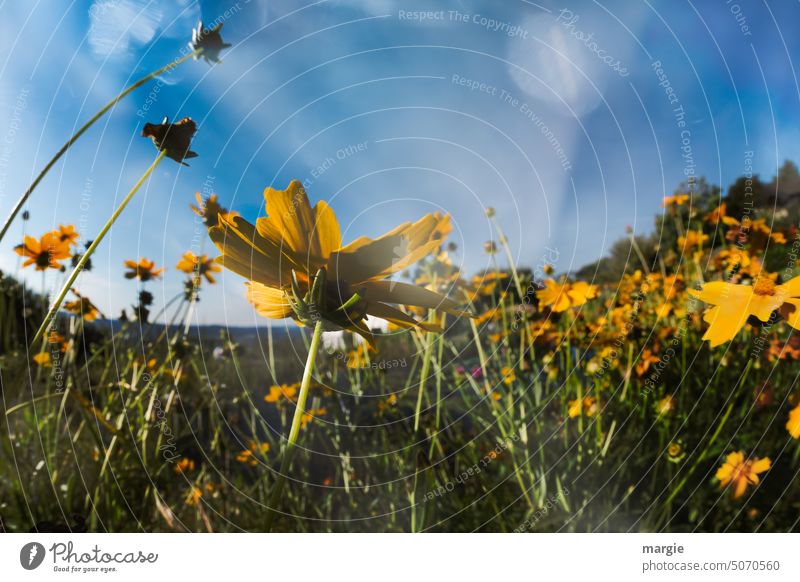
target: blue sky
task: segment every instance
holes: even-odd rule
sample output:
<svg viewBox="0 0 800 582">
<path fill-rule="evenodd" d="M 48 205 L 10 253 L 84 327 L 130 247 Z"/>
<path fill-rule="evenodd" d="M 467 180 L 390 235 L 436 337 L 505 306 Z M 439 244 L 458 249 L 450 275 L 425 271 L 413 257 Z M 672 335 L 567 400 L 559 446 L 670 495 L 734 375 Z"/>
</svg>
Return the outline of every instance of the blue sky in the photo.
<svg viewBox="0 0 800 582">
<path fill-rule="evenodd" d="M 663 196 L 692 172 L 724 187 L 745 171 L 745 152 L 752 151 L 753 170 L 769 179 L 784 159 L 800 159 L 797 114 L 800 96 L 794 62 L 800 42 L 790 25 L 799 21 L 800 5 L 794 2 L 576 1 L 441 1 L 387 0 L 269 1 L 32 0 L 0 3 L 0 213 L 4 218 L 21 192 L 72 131 L 128 83 L 179 56 L 197 19 L 224 20 L 224 38 L 234 44 L 217 67 L 193 61 L 132 94 L 86 134 L 46 178 L 29 203 L 31 221 L 16 223 L 0 248 L 0 269 L 19 272 L 13 245 L 21 240 L 23 228 L 37 235 L 61 223 L 74 223 L 89 240 L 156 154 L 150 142 L 138 136 L 144 122 L 191 115 L 200 125 L 193 147 L 200 155 L 185 169 L 167 160 L 124 213 L 78 285 L 109 315 L 134 302 L 136 286 L 122 277 L 124 259 L 145 256 L 168 268 L 163 280 L 150 285 L 158 307 L 181 290 L 182 276 L 174 267 L 181 254 L 204 238 L 188 207 L 197 191 L 215 191 L 225 205 L 253 219 L 263 210 L 263 188 L 302 179 L 312 199 L 327 199 L 339 216 L 345 239 L 378 234 L 437 208 L 453 215 L 457 259 L 470 274 L 489 265 L 482 244 L 494 236 L 483 209 L 493 205 L 520 263 L 534 265 L 558 250 L 557 270 L 567 272 L 603 255 L 629 224 L 638 232 L 649 232 Z M 198 323 L 263 324 L 245 302 L 242 279 L 227 273 L 214 288 L 207 289 L 196 315 Z M 20 272 L 35 290 L 42 287 L 40 274 Z M 215 248 L 205 239 L 202 249 L 212 254 Z"/>
</svg>

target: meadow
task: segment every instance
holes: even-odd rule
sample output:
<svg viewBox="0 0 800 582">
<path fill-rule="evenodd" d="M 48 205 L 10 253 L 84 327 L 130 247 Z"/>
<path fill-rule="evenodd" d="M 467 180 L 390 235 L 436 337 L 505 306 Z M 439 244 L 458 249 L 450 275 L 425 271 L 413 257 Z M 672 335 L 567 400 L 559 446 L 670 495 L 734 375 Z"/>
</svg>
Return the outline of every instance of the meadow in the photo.
<svg viewBox="0 0 800 582">
<path fill-rule="evenodd" d="M 210 333 L 186 324 L 194 304 L 222 267 L 208 256 L 176 256 L 176 268 L 187 273 L 186 292 L 167 307 L 170 324 L 151 324 L 162 317 L 146 288 L 162 269 L 146 260 L 127 262 L 127 277 L 140 289 L 139 302 L 124 319 L 102 319 L 88 296 L 72 293 L 40 344 L 28 343 L 48 310 L 45 300 L 5 273 L 2 282 L 2 377 L 3 415 L 0 514 L 4 531 L 265 531 L 796 531 L 800 406 L 795 385 L 800 345 L 792 329 L 798 242 L 796 207 L 770 214 L 741 205 L 742 193 L 732 187 L 726 196 L 701 181 L 699 189 L 666 197 L 653 236 L 622 238 L 613 255 L 571 277 L 554 273 L 555 250 L 531 267 L 514 265 L 468 276 L 454 266 L 446 226 L 414 266 L 394 257 L 400 283 L 456 298 L 465 308 L 456 314 L 408 305 L 391 321 L 364 319 L 380 328 L 363 340 L 358 329 L 315 337 L 311 329 L 290 321 L 248 331 L 217 329 Z M 293 456 L 277 505 L 273 499 L 302 383 L 307 352 L 316 354 Z M 65 242 L 30 267 L 59 268 L 80 253 L 65 226 L 18 246 L 21 257 L 48 236 Z M 243 224 L 214 197 L 192 206 L 214 229 Z M 485 243 L 485 252 L 512 255 L 498 222 L 496 240 Z M 762 298 L 774 300 L 766 309 L 754 304 Z M 432 325 L 408 324 L 414 315 Z"/>
</svg>

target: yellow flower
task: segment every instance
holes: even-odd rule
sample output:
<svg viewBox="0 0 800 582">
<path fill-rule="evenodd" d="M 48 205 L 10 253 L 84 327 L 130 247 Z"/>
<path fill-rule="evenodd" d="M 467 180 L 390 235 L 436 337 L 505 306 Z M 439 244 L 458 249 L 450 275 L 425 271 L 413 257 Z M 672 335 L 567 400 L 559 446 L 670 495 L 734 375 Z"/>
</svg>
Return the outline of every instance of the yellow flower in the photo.
<svg viewBox="0 0 800 582">
<path fill-rule="evenodd" d="M 211 194 L 205 201 L 201 195 L 198 191 L 195 195 L 197 202 L 197 206 L 190 204 L 190 209 L 197 215 L 203 218 L 203 222 L 209 227 L 218 225 L 220 215 L 230 217 L 238 216 L 238 212 L 230 212 L 218 203 L 218 198 L 216 194 Z"/>
<path fill-rule="evenodd" d="M 59 225 L 60 240 L 69 244 L 78 244 L 76 242 L 80 235 L 75 229 L 74 225 Z"/>
<path fill-rule="evenodd" d="M 767 322 L 774 311 L 786 303 L 795 307 L 794 311 L 787 316 L 787 323 L 796 329 L 800 329 L 800 277 L 796 277 L 782 285 L 776 285 L 772 279 L 762 275 L 755 282 L 754 286 L 740 285 L 717 281 L 704 284 L 700 291 L 689 289 L 689 294 L 698 299 L 713 306 L 705 313 L 704 321 L 710 325 L 702 339 L 707 341 L 714 347 L 731 340 L 742 328 L 751 314 L 763 322 Z"/>
<path fill-rule="evenodd" d="M 498 319 L 502 314 L 498 307 L 494 307 L 488 309 L 483 313 L 479 315 L 475 318 L 475 325 L 479 326 L 488 321 Z"/>
<path fill-rule="evenodd" d="M 176 474 L 181 474 L 185 472 L 192 471 L 195 469 L 195 462 L 191 459 L 183 457 L 179 462 L 175 465 L 174 470 Z"/>
<path fill-rule="evenodd" d="M 668 395 L 656 402 L 656 411 L 659 416 L 664 415 L 669 415 L 675 411 L 676 407 L 675 399 L 670 395 Z"/>
<path fill-rule="evenodd" d="M 364 344 L 360 344 L 355 349 L 348 352 L 346 360 L 346 364 L 348 368 L 353 369 L 368 367 L 369 363 L 368 347 Z"/>
<path fill-rule="evenodd" d="M 727 216 L 726 213 L 726 203 L 721 203 L 719 207 L 716 208 L 706 215 L 705 220 L 712 224 L 718 224 L 720 221 L 724 221 Z"/>
<path fill-rule="evenodd" d="M 43 235 L 39 240 L 30 236 L 25 236 L 23 244 L 16 246 L 14 250 L 19 255 L 27 259 L 23 264 L 23 268 L 35 264 L 35 270 L 39 271 L 43 271 L 49 268 L 56 269 L 61 269 L 62 265 L 58 262 L 70 258 L 70 241 L 62 240 L 60 231 L 52 231 Z"/>
<path fill-rule="evenodd" d="M 68 312 L 75 315 L 81 316 L 85 321 L 90 322 L 96 320 L 100 313 L 97 307 L 91 302 L 89 298 L 82 295 L 74 289 L 71 289 L 72 293 L 77 296 L 77 300 L 65 302 L 64 305 L 64 309 Z"/>
<path fill-rule="evenodd" d="M 789 418 L 785 426 L 789 432 L 792 438 L 796 439 L 800 438 L 800 404 L 790 411 Z"/>
<path fill-rule="evenodd" d="M 56 346 L 59 346 L 59 350 L 62 352 L 66 352 L 71 344 L 66 338 L 54 330 L 52 330 L 48 337 L 48 344 L 50 345 L 51 349 Z"/>
<path fill-rule="evenodd" d="M 581 399 L 577 399 L 573 400 L 568 403 L 568 414 L 570 418 L 575 418 L 583 413 L 585 416 L 592 417 L 596 415 L 598 410 L 598 406 L 597 399 L 592 396 L 588 396 Z"/>
<path fill-rule="evenodd" d="M 406 328 L 419 327 L 432 331 L 442 331 L 437 324 L 419 322 L 393 305 L 437 310 L 463 315 L 457 303 L 432 291 L 406 283 L 386 280 L 438 249 L 451 228 L 449 217 L 438 213 L 429 214 L 414 223 L 404 223 L 376 240 L 362 237 L 343 247 L 338 221 L 332 209 L 322 200 L 312 209 L 302 184 L 295 179 L 286 190 L 265 189 L 267 217 L 258 218 L 255 226 L 238 216 L 219 216 L 219 225 L 210 227 L 209 235 L 223 255 L 215 260 L 248 280 L 248 298 L 261 316 L 276 319 L 291 317 L 305 326 L 323 320 L 329 329 L 346 329 L 360 334 L 372 343 L 372 335 L 365 322 L 368 315 L 384 319 L 397 326 Z"/>
<path fill-rule="evenodd" d="M 269 403 L 277 403 L 283 399 L 290 401 L 295 401 L 297 396 L 297 391 L 300 385 L 298 382 L 294 384 L 288 385 L 284 384 L 280 386 L 272 385 L 269 390 L 269 394 L 264 397 L 264 400 Z"/>
<path fill-rule="evenodd" d="M 270 447 L 269 443 L 258 443 L 254 441 L 250 441 L 247 448 L 238 453 L 236 457 L 237 462 L 246 463 L 252 466 L 256 466 L 259 462 L 255 455 L 264 455 L 269 451 Z"/>
<path fill-rule="evenodd" d="M 176 266 L 177 269 L 196 278 L 198 283 L 204 275 L 209 284 L 213 284 L 217 281 L 212 274 L 221 271 L 221 267 L 205 255 L 196 256 L 192 251 L 186 251 Z"/>
<path fill-rule="evenodd" d="M 378 410 L 382 412 L 396 405 L 398 400 L 396 394 L 391 394 L 385 399 L 378 402 L 377 407 L 378 405 Z"/>
<path fill-rule="evenodd" d="M 193 506 L 197 504 L 201 499 L 203 494 L 201 489 L 194 486 L 190 488 L 190 492 L 186 499 L 187 505 Z"/>
<path fill-rule="evenodd" d="M 46 351 L 35 354 L 33 357 L 33 361 L 38 365 L 44 367 L 51 367 L 51 357 L 49 352 Z"/>
<path fill-rule="evenodd" d="M 550 278 L 544 282 L 545 287 L 536 291 L 536 295 L 540 303 L 544 306 L 549 306 L 552 312 L 561 312 L 565 311 L 571 307 L 581 306 L 591 299 L 597 297 L 597 287 L 581 281 L 574 283 L 570 283 L 566 281 L 558 283 Z"/>
<path fill-rule="evenodd" d="M 701 247 L 709 240 L 709 236 L 700 231 L 688 230 L 685 235 L 678 238 L 678 244 L 682 249 L 689 250 L 695 247 Z"/>
<path fill-rule="evenodd" d="M 648 372 L 652 364 L 658 363 L 660 361 L 660 357 L 647 348 L 644 348 L 636 364 L 635 369 L 637 376 L 642 377 Z"/>
<path fill-rule="evenodd" d="M 672 196 L 665 196 L 663 199 L 662 207 L 665 207 L 673 205 L 676 206 L 681 206 L 687 202 L 691 197 L 687 194 L 677 194 Z"/>
<path fill-rule="evenodd" d="M 770 469 L 771 465 L 771 460 L 767 457 L 761 459 L 757 458 L 745 460 L 743 452 L 731 452 L 727 457 L 725 462 L 717 471 L 716 476 L 720 483 L 721 488 L 724 488 L 733 483 L 732 494 L 735 500 L 743 495 L 749 485 L 758 485 L 760 481 L 758 475 Z"/>
<path fill-rule="evenodd" d="M 515 371 L 511 368 L 506 366 L 501 369 L 501 374 L 503 377 L 503 382 L 507 385 L 511 385 L 516 379 Z"/>
<path fill-rule="evenodd" d="M 304 412 L 301 418 L 301 429 L 305 429 L 307 426 L 315 417 L 324 415 L 327 413 L 327 409 L 323 407 L 324 408 L 320 408 L 309 410 Z"/>
<path fill-rule="evenodd" d="M 144 282 L 159 278 L 164 271 L 164 269 L 156 269 L 154 261 L 143 258 L 142 257 L 138 263 L 132 260 L 126 260 L 124 264 L 130 270 L 125 274 L 125 278 L 130 279 L 136 278 Z"/>
<path fill-rule="evenodd" d="M 656 310 L 656 316 L 657 320 L 661 320 L 669 315 L 673 309 L 671 304 L 666 303 L 659 306 Z"/>
</svg>

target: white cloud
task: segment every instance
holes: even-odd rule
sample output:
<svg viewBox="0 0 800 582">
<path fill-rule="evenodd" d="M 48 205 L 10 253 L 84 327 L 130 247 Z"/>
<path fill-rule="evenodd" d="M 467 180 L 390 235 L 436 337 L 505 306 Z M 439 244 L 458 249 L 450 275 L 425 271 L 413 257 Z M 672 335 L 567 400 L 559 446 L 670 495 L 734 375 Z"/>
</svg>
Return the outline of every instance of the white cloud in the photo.
<svg viewBox="0 0 800 582">
<path fill-rule="evenodd" d="M 131 55 L 135 49 L 148 43 L 160 36 L 172 38 L 178 36 L 188 37 L 192 26 L 199 18 L 199 6 L 192 0 L 181 0 L 157 3 L 150 0 L 95 0 L 89 10 L 90 24 L 88 34 L 89 44 L 95 54 L 101 57 L 123 58 Z"/>
<path fill-rule="evenodd" d="M 529 40 L 512 39 L 509 43 L 508 60 L 516 66 L 509 65 L 509 74 L 523 91 L 540 101 L 552 105 L 554 110 L 568 116 L 581 116 L 594 110 L 601 102 L 605 84 L 605 75 L 601 68 L 606 66 L 591 54 L 581 42 L 571 37 L 563 26 L 559 25 L 552 16 L 540 16 L 526 19 L 521 26 L 530 32 Z"/>
</svg>

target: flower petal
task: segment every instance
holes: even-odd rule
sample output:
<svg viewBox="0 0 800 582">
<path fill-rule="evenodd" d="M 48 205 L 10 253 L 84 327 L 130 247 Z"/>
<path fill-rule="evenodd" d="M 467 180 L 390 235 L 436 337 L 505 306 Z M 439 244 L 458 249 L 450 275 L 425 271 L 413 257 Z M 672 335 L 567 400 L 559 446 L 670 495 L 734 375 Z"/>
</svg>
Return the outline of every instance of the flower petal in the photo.
<svg viewBox="0 0 800 582">
<path fill-rule="evenodd" d="M 330 243 L 339 227 L 337 222 L 335 232 L 329 222 L 333 212 L 325 205 L 320 215 L 324 220 L 324 225 L 317 225 L 317 212 L 311 208 L 306 192 L 299 180 L 293 180 L 285 190 L 279 190 L 269 187 L 264 192 L 266 203 L 267 217 L 257 219 L 256 226 L 258 233 L 263 237 L 271 241 L 279 248 L 287 248 L 310 263 L 309 272 L 314 271 L 322 265 L 327 257 L 323 252 L 318 234 L 319 229 L 324 229 L 326 244 Z"/>
<path fill-rule="evenodd" d="M 438 333 L 442 331 L 442 327 L 433 322 L 420 322 L 398 309 L 383 303 L 375 302 L 369 302 L 367 308 L 367 314 L 384 319 L 402 328 L 413 328 L 417 327 Z"/>
<path fill-rule="evenodd" d="M 395 281 L 370 281 L 362 284 L 361 291 L 363 297 L 368 303 L 377 302 L 420 307 L 444 311 L 457 315 L 466 315 L 458 303 L 433 291 L 417 286 Z"/>
<path fill-rule="evenodd" d="M 248 300 L 255 306 L 257 313 L 267 318 L 274 319 L 283 319 L 290 316 L 293 312 L 289 303 L 283 290 L 271 287 L 255 282 L 246 283 Z"/>
</svg>

